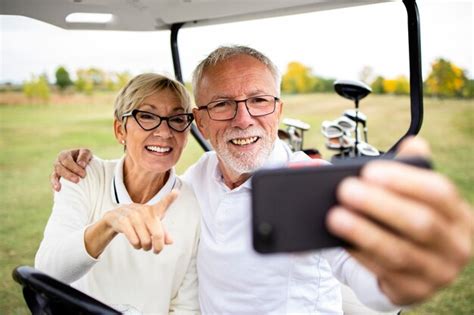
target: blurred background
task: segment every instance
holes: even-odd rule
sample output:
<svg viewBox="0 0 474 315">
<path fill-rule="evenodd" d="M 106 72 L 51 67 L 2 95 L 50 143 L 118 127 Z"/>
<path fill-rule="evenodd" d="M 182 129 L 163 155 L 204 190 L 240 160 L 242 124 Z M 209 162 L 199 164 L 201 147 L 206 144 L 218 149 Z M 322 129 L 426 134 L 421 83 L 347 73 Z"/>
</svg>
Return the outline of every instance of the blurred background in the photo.
<svg viewBox="0 0 474 315">
<path fill-rule="evenodd" d="M 112 125 L 113 117 L 112 104 L 118 89 L 137 73 L 158 72 L 173 75 L 168 31 L 152 32 L 68 31 L 31 19 L 15 16 L 0 16 L 1 33 L 0 106 L 0 274 L 0 314 L 27 314 L 20 288 L 11 278 L 12 269 L 18 265 L 31 265 L 51 210 L 52 198 L 48 177 L 52 170 L 52 163 L 59 151 L 70 148 L 86 147 L 102 158 L 112 159 L 121 157 L 121 147 L 114 139 Z M 335 152 L 327 150 L 320 130 L 322 121 L 334 119 L 354 105 L 334 92 L 333 83 L 335 79 L 357 79 L 369 84 L 374 92 L 360 102 L 360 109 L 367 117 L 370 143 L 381 150 L 387 150 L 407 130 L 409 123 L 408 47 L 405 9 L 399 2 L 252 21 L 181 29 L 179 39 L 183 75 L 188 87 L 193 67 L 217 46 L 225 44 L 245 44 L 260 50 L 276 63 L 282 74 L 282 98 L 284 102 L 284 117 L 300 119 L 312 127 L 305 134 L 305 148 L 317 148 L 328 161 Z M 420 134 L 431 142 L 436 169 L 455 181 L 463 195 L 473 204 L 474 200 L 474 146 L 473 1 L 427 1 L 418 1 L 420 11 L 425 114 Z M 474 265 L 472 261 L 457 282 L 407 314 L 474 314 Z M 193 139 L 188 145 L 177 167 L 180 174 L 201 155 L 202 151 Z"/>
</svg>

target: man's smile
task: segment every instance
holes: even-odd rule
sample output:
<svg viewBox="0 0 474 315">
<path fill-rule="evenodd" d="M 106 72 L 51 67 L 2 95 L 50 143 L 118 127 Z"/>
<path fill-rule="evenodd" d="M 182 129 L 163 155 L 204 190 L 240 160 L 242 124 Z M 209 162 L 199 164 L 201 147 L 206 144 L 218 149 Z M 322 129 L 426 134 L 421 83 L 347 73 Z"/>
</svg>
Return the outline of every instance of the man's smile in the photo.
<svg viewBox="0 0 474 315">
<path fill-rule="evenodd" d="M 251 136 L 253 137 L 239 138 L 231 139 L 230 142 L 235 145 L 243 146 L 251 144 L 256 142 L 261 137 L 255 136 Z"/>
</svg>

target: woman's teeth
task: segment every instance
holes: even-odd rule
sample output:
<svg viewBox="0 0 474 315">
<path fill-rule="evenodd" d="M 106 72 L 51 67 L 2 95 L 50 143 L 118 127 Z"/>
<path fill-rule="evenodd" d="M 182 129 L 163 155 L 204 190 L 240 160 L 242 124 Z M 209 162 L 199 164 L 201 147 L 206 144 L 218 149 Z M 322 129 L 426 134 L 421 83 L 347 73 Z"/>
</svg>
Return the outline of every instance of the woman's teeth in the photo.
<svg viewBox="0 0 474 315">
<path fill-rule="evenodd" d="M 258 138 L 257 136 L 253 136 L 255 137 L 244 138 L 232 139 L 231 142 L 236 145 L 240 145 L 241 146 L 250 144 L 256 142 Z"/>
<path fill-rule="evenodd" d="M 165 153 L 171 151 L 171 148 L 169 147 L 150 146 L 146 146 L 146 149 L 150 151 L 161 153 Z"/>
</svg>

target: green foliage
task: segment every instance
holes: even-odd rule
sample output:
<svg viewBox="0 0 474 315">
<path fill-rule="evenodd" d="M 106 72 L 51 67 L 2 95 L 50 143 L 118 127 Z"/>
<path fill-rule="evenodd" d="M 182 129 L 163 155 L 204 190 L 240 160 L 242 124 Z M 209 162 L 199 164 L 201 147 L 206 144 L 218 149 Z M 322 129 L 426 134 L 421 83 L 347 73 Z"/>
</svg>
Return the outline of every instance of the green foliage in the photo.
<svg viewBox="0 0 474 315">
<path fill-rule="evenodd" d="M 68 87 L 72 85 L 73 85 L 73 83 L 70 78 L 69 73 L 65 68 L 61 66 L 61 67 L 58 68 L 55 73 L 56 80 L 56 84 L 59 88 L 62 92 L 63 91 Z"/>
<path fill-rule="evenodd" d="M 76 72 L 77 78 L 75 82 L 75 87 L 76 91 L 89 95 L 93 94 L 93 92 L 98 90 L 103 91 L 117 91 L 122 87 L 132 78 L 131 74 L 127 71 L 116 73 L 110 72 L 106 72 L 100 69 L 96 68 L 90 68 L 86 69 L 80 69 Z"/>
<path fill-rule="evenodd" d="M 281 89 L 283 93 L 295 94 L 299 93 L 322 92 L 328 92 L 333 91 L 333 85 L 334 79 L 330 78 L 326 78 L 320 77 L 313 75 L 310 68 L 298 62 L 290 62 L 287 67 L 287 71 L 285 73 L 282 77 Z"/>
<path fill-rule="evenodd" d="M 315 83 L 312 91 L 317 92 L 333 92 L 334 90 L 333 84 L 334 84 L 335 79 L 331 78 L 324 78 L 315 76 Z"/>
<path fill-rule="evenodd" d="M 469 83 L 464 70 L 460 68 L 451 62 L 442 58 L 439 58 L 432 63 L 431 71 L 425 83 L 425 90 L 427 95 L 442 97 L 462 97 L 466 90 L 465 90 Z M 467 94 L 469 94 L 469 88 L 467 88 Z"/>
<path fill-rule="evenodd" d="M 48 81 L 45 75 L 41 75 L 37 77 L 33 75 L 30 80 L 25 82 L 23 85 L 23 92 L 33 103 L 38 101 L 44 103 L 48 103 L 50 96 L 50 89 Z"/>
<path fill-rule="evenodd" d="M 132 75 L 127 71 L 124 72 L 116 73 L 116 82 L 115 89 L 118 90 L 125 86 L 128 81 L 130 81 L 132 77 Z"/>
<path fill-rule="evenodd" d="M 384 83 L 385 79 L 381 76 L 377 76 L 375 80 L 371 83 L 372 92 L 376 94 L 385 94 Z"/>
<path fill-rule="evenodd" d="M 395 83 L 394 94 L 399 95 L 409 95 L 410 93 L 410 85 L 408 80 L 407 77 L 403 76 L 400 76 L 396 78 Z"/>
<path fill-rule="evenodd" d="M 87 69 L 80 69 L 76 71 L 77 79 L 75 84 L 76 88 L 76 91 L 84 93 L 88 95 L 92 95 L 94 91 L 99 89 L 106 90 L 107 88 L 107 80 L 105 72 L 97 68 L 89 68 Z"/>
<path fill-rule="evenodd" d="M 470 79 L 472 80 L 468 80 L 462 92 L 462 96 L 466 98 L 474 98 L 474 80 Z"/>
<path fill-rule="evenodd" d="M 83 78 L 79 77 L 75 82 L 75 87 L 77 92 L 86 93 L 84 94 L 90 95 L 93 93 L 93 89 L 94 89 L 93 83 L 85 78 Z"/>
</svg>

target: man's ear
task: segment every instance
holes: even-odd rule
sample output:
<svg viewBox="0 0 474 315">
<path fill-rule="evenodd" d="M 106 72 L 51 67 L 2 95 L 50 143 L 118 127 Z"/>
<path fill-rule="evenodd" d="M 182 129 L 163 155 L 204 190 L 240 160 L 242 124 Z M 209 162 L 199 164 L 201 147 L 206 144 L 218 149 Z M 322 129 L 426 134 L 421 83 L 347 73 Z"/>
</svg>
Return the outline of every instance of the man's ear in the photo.
<svg viewBox="0 0 474 315">
<path fill-rule="evenodd" d="M 207 141 L 209 139 L 208 135 L 208 131 L 207 124 L 209 118 L 207 114 L 204 110 L 200 110 L 194 107 L 193 112 L 194 118 L 197 126 L 200 132 Z M 202 117 L 205 116 L 207 117 Z"/>
<path fill-rule="evenodd" d="M 125 126 L 123 125 L 122 121 L 120 121 L 115 118 L 114 119 L 114 133 L 117 140 L 120 144 L 124 144 L 126 136 Z M 127 120 L 123 121 L 126 122 L 126 121 Z"/>
<path fill-rule="evenodd" d="M 283 106 L 284 104 L 281 100 L 280 102 L 278 116 L 278 120 L 279 124 L 281 122 L 281 118 L 283 111 Z"/>
</svg>

